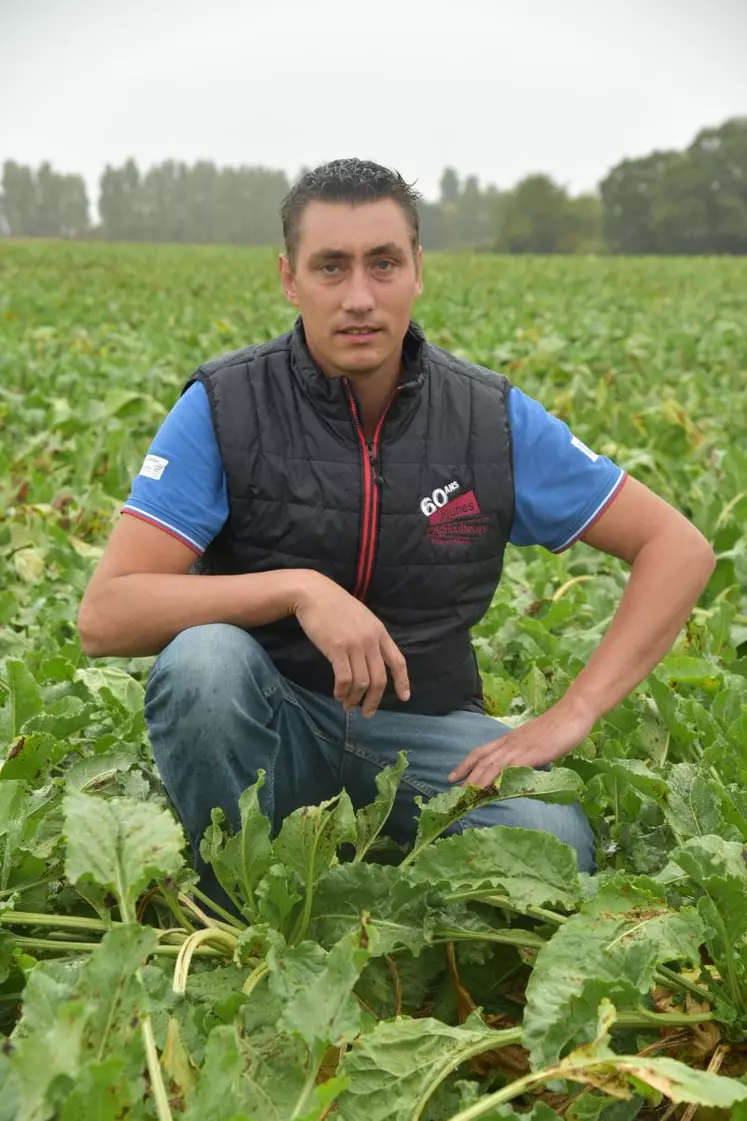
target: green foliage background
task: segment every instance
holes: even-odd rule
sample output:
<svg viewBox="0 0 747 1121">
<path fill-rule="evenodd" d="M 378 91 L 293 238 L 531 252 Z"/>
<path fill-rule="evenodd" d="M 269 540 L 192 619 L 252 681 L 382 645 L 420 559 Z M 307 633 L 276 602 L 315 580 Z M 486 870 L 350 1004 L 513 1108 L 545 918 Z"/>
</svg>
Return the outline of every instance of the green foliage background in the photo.
<svg viewBox="0 0 747 1121">
<path fill-rule="evenodd" d="M 672 1053 L 703 1079 L 682 1091 L 714 1106 L 739 1099 L 747 1015 L 747 879 L 741 854 L 747 838 L 747 267 L 740 260 L 429 257 L 418 317 L 432 341 L 505 374 L 571 424 L 576 434 L 681 508 L 714 544 L 718 569 L 671 655 L 557 770 L 552 797 L 581 797 L 597 834 L 600 874 L 577 882 L 564 847 L 540 836 L 437 838 L 442 824 L 465 808 L 430 805 L 420 848 L 399 865 L 373 863 L 372 823 L 384 824 L 388 786 L 374 814 L 355 822 L 342 801 L 294 823 L 271 848 L 250 797 L 244 807 L 254 872 L 236 874 L 236 846 L 215 823 L 210 850 L 243 915 L 196 949 L 185 991 L 173 989 L 170 973 L 182 942 L 199 923 L 174 884 L 191 885 L 151 759 L 141 711 L 147 659 L 91 664 L 80 653 L 75 624 L 78 601 L 152 435 L 192 370 L 209 355 L 278 334 L 295 316 L 280 296 L 272 252 L 234 249 L 5 243 L 0 249 L 0 1027 L 9 1036 L 0 1054 L 0 1119 L 165 1117 L 153 1071 L 161 1069 L 172 1113 L 212 1120 L 323 1118 L 333 1106 L 350 1119 L 380 1100 L 383 1117 L 412 1117 L 419 1098 L 428 1119 L 511 1116 L 511 1096 L 540 1118 L 646 1114 L 658 1108 L 643 1092 L 654 1084 L 676 1100 L 673 1069 L 627 1073 L 620 1057 L 663 1045 L 663 1032 L 686 1028 Z M 560 556 L 511 548 L 496 601 L 474 635 L 492 713 L 513 722 L 540 711 L 563 691 L 604 632 L 626 582 L 626 566 L 580 545 Z M 516 1091 L 510 1066 L 495 1062 L 450 1073 L 452 1055 L 496 1054 L 521 1038 L 533 1077 L 576 1055 L 550 1082 Z M 607 1073 L 592 1089 L 577 1046 Z M 731 1082 L 700 1074 L 716 1054 Z M 298 873 L 311 849 L 326 856 L 306 878 Z M 172 878 L 155 899 L 142 893 L 152 878 Z M 517 771 L 500 797 L 534 781 Z M 397 1055 L 397 1108 L 388 1100 Z M 609 1105 L 621 1083 L 634 1098 Z M 319 994 L 338 993 L 334 1009 Z"/>
</svg>

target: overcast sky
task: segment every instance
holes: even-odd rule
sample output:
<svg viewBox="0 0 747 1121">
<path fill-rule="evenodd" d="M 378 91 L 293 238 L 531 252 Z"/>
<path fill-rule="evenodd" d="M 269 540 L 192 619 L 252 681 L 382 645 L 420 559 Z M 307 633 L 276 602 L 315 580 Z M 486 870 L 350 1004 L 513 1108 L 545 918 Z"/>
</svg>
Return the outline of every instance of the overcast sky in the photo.
<svg viewBox="0 0 747 1121">
<path fill-rule="evenodd" d="M 619 159 L 688 144 L 699 129 L 747 112 L 747 0 L 367 0 L 55 0 L 0 0 L 0 158 L 35 164 L 48 158 L 58 170 L 83 172 L 95 201 L 97 179 L 106 162 L 119 164 L 132 154 L 142 168 L 166 158 L 210 158 L 220 164 L 262 164 L 296 174 L 300 166 L 356 154 L 397 168 L 432 198 L 445 165 L 505 188 L 527 173 L 546 170 L 575 193 L 592 188 Z"/>
</svg>

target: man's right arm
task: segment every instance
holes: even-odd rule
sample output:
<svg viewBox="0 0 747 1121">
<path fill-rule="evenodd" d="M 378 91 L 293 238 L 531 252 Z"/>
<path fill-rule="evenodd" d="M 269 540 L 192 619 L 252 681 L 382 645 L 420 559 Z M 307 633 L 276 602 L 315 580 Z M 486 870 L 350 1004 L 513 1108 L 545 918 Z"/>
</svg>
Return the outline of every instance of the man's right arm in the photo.
<svg viewBox="0 0 747 1121">
<path fill-rule="evenodd" d="M 398 696 L 405 702 L 410 694 L 405 659 L 380 621 L 366 606 L 324 575 L 309 569 L 290 569 L 228 576 L 195 575 L 188 572 L 195 554 L 185 543 L 153 525 L 125 513 L 117 523 L 80 606 L 78 624 L 83 650 L 90 656 L 141 656 L 159 653 L 179 632 L 197 625 L 227 623 L 250 629 L 294 614 L 307 636 L 329 660 L 335 673 L 335 697 L 349 710 L 361 703 L 363 716 L 372 717 L 383 695 L 389 669 Z"/>
<path fill-rule="evenodd" d="M 255 574 L 207 577 L 188 573 L 196 554 L 186 544 L 155 526 L 125 513 L 117 523 L 80 606 L 78 623 L 82 646 L 88 656 L 145 656 L 159 653 L 179 632 L 190 627 L 219 621 L 250 629 L 292 615 L 308 593 L 326 579 L 314 571 L 303 569 L 281 570 Z"/>
</svg>

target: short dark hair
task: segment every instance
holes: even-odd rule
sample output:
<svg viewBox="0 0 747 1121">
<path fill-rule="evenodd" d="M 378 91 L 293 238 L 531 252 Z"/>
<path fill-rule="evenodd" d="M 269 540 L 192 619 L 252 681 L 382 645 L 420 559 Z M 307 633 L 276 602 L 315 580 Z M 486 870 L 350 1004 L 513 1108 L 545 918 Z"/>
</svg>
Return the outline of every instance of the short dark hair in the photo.
<svg viewBox="0 0 747 1121">
<path fill-rule="evenodd" d="M 401 206 L 410 228 L 413 251 L 419 245 L 419 224 L 418 200 L 423 196 L 397 172 L 371 161 L 354 158 L 333 160 L 305 173 L 286 195 L 281 207 L 281 218 L 287 255 L 293 263 L 297 251 L 301 218 L 308 203 L 315 200 L 356 205 L 391 198 Z"/>
</svg>

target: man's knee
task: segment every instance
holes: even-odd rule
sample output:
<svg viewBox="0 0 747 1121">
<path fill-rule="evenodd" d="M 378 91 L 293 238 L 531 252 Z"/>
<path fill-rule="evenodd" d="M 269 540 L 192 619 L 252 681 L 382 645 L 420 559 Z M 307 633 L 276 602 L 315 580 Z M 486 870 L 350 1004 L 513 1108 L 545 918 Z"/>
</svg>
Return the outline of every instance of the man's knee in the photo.
<svg viewBox="0 0 747 1121">
<path fill-rule="evenodd" d="M 263 649 L 253 637 L 241 628 L 226 624 L 215 623 L 189 628 L 179 633 L 158 657 L 150 673 L 146 689 L 145 714 L 149 724 L 165 704 L 171 709 L 172 717 L 181 720 L 212 720 L 231 709 L 231 698 L 242 697 L 250 700 L 253 689 L 259 694 L 266 692 L 274 674 L 274 667 Z"/>
</svg>

